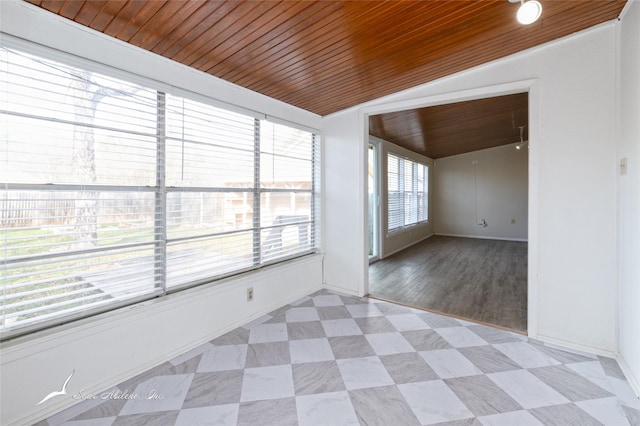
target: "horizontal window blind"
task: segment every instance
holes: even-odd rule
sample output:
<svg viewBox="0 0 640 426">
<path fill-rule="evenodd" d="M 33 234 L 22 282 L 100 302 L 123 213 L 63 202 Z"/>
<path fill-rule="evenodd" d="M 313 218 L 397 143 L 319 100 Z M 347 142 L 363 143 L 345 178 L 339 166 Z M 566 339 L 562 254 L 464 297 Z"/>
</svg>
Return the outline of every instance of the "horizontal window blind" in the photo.
<svg viewBox="0 0 640 426">
<path fill-rule="evenodd" d="M 388 152 L 387 159 L 387 228 L 389 232 L 401 229 L 428 220 L 428 166 L 410 160 Z"/>
<path fill-rule="evenodd" d="M 315 251 L 319 244 L 319 137 L 308 132 L 175 95 L 0 46 L 0 83 L 4 90 L 0 102 L 0 119 L 2 126 L 0 154 L 1 263 L 1 331 L 4 338 L 103 311 Z"/>
</svg>

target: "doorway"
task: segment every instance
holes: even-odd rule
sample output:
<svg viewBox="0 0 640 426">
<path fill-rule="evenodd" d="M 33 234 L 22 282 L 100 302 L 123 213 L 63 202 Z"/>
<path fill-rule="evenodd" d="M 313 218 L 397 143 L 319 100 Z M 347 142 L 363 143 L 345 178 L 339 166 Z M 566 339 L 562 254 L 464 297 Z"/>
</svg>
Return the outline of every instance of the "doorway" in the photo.
<svg viewBox="0 0 640 426">
<path fill-rule="evenodd" d="M 435 179 L 438 183 L 439 162 L 461 156 L 461 165 L 449 167 L 449 172 L 458 167 L 459 176 L 447 176 L 449 192 L 442 197 L 442 188 L 436 188 L 435 200 L 431 199 L 429 204 L 434 206 L 431 237 L 423 241 L 411 241 L 405 250 L 389 254 L 384 248 L 387 231 L 381 225 L 379 262 L 369 266 L 369 294 L 392 301 L 520 331 L 527 332 L 528 310 L 528 215 L 529 208 L 528 135 L 529 131 L 528 92 L 463 101 L 457 105 L 449 103 L 442 108 L 434 108 L 439 115 L 445 111 L 459 118 L 452 132 L 469 132 L 470 123 L 477 123 L 484 120 L 492 133 L 499 127 L 509 127 L 501 143 L 499 134 L 486 133 L 484 139 L 495 141 L 493 146 L 482 146 L 482 137 L 469 142 L 468 152 L 501 151 L 495 155 L 528 154 L 524 159 L 525 169 L 519 172 L 518 189 L 518 208 L 525 216 L 518 216 L 512 211 L 506 214 L 516 217 L 504 218 L 491 210 L 493 204 L 504 210 L 510 208 L 504 200 L 491 200 L 491 192 L 500 192 L 501 188 L 487 186 L 492 180 L 510 185 L 515 181 L 507 175 L 498 176 L 486 167 L 483 174 L 478 175 L 478 161 L 464 156 L 467 152 L 451 152 L 444 142 L 437 148 L 444 151 L 427 158 L 435 160 Z M 418 143 L 408 141 L 406 129 L 416 129 L 417 133 L 429 133 L 437 114 L 426 119 L 423 110 L 434 106 L 369 115 L 369 133 L 379 138 L 380 134 L 375 134 L 376 125 L 382 122 L 386 131 L 393 128 L 396 119 L 405 133 L 396 145 L 417 152 L 423 147 Z M 509 235 L 509 229 L 524 229 L 524 235 Z M 497 105 L 501 102 L 511 108 L 501 112 Z M 474 109 L 480 112 L 480 118 L 474 119 L 470 112 Z M 384 190 L 380 202 L 383 209 L 386 204 Z M 480 135 L 484 130 L 476 127 L 470 130 Z M 445 198 L 452 203 L 441 209 Z M 474 189 L 473 195 L 466 190 L 472 185 Z M 444 125 L 436 126 L 442 135 Z M 478 191 L 479 180 L 484 187 L 482 191 Z M 480 165 L 486 164 L 487 158 L 481 158 Z M 435 134 L 432 130 L 429 140 L 434 140 Z M 378 176 L 378 181 L 384 180 L 386 176 Z M 505 170 L 513 167 L 506 163 Z M 467 215 L 457 223 L 457 218 Z M 393 143 L 387 136 L 384 140 Z M 411 125 L 412 116 L 415 124 Z"/>
</svg>

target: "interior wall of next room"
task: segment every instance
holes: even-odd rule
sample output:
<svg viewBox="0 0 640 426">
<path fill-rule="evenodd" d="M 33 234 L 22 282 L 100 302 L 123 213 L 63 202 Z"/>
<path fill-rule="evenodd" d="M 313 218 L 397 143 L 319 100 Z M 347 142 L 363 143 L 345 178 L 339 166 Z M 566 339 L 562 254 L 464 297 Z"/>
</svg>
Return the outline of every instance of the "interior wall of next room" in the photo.
<svg viewBox="0 0 640 426">
<path fill-rule="evenodd" d="M 432 204 L 434 215 L 434 234 L 443 235 L 527 241 L 528 209 L 528 148 L 516 149 L 516 143 L 498 147 L 437 159 L 434 166 L 434 179 Z"/>
</svg>

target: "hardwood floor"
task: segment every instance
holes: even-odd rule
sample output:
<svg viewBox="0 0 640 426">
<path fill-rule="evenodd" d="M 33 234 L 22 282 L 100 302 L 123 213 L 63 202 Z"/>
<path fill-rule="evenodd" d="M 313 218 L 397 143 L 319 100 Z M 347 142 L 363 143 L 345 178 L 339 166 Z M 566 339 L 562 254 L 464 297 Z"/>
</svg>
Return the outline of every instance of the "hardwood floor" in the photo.
<svg viewBox="0 0 640 426">
<path fill-rule="evenodd" d="M 418 244 L 369 266 L 369 294 L 373 296 L 417 307 L 492 324 L 523 332 L 527 331 L 527 242 L 520 242 L 437 236 L 433 236 Z"/>
</svg>

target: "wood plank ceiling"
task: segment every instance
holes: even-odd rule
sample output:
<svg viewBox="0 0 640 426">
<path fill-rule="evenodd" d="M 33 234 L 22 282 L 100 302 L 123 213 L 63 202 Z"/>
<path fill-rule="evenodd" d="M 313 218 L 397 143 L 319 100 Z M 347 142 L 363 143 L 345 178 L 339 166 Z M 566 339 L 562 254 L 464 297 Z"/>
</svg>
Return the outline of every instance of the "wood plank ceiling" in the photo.
<svg viewBox="0 0 640 426">
<path fill-rule="evenodd" d="M 346 0 L 254 1 L 158 0 L 27 0 L 35 5 L 111 36 L 247 88 L 321 115 L 325 115 L 529 48 L 618 17 L 626 0 L 543 0 L 543 13 L 540 20 L 529 26 L 521 26 L 514 20 L 518 5 L 504 0 L 436 0 L 414 1 Z"/>
<path fill-rule="evenodd" d="M 396 144 L 433 159 L 509 144 L 520 142 L 520 127 L 523 126 L 523 139 L 528 141 L 528 93 L 521 93 L 510 95 L 441 105 L 371 116 L 369 120 L 370 134 Z"/>
<path fill-rule="evenodd" d="M 49 11 L 106 34 L 228 81 L 320 115 L 326 115 L 536 46 L 618 17 L 627 0 L 541 0 L 544 12 L 537 22 L 528 26 L 519 25 L 514 18 L 519 5 L 503 0 L 307 0 L 293 1 L 149 0 L 25 0 Z M 527 94 L 522 94 L 380 115 L 370 118 L 370 133 L 433 159 L 519 141 L 519 126 L 527 126 Z"/>
</svg>

